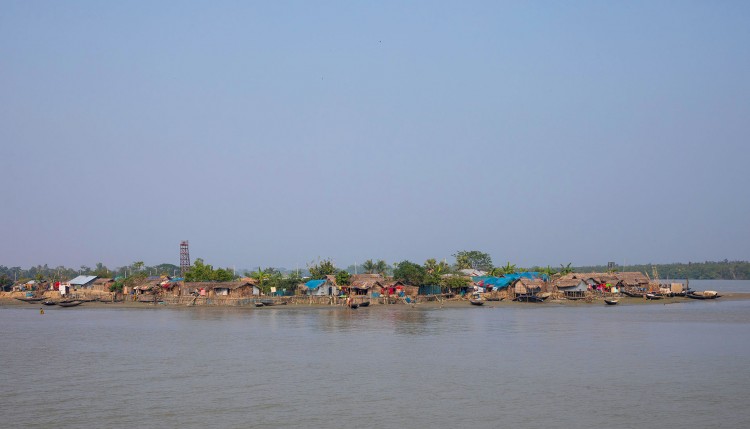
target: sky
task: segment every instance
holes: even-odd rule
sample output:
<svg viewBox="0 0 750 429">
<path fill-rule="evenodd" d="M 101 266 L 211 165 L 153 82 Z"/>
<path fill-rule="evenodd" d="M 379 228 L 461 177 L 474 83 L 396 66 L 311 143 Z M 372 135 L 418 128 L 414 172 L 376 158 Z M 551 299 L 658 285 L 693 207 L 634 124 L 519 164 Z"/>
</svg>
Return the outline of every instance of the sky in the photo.
<svg viewBox="0 0 750 429">
<path fill-rule="evenodd" d="M 137 261 L 179 264 L 179 243 L 189 239 L 191 256 L 216 266 L 300 268 L 320 258 L 330 258 L 340 267 L 370 259 L 423 262 L 426 258 L 449 259 L 459 250 L 487 251 L 497 265 L 621 264 L 750 259 L 750 2 L 670 1 L 592 2 L 512 1 L 217 1 L 129 2 L 0 0 L 0 266 L 127 264 Z"/>
</svg>

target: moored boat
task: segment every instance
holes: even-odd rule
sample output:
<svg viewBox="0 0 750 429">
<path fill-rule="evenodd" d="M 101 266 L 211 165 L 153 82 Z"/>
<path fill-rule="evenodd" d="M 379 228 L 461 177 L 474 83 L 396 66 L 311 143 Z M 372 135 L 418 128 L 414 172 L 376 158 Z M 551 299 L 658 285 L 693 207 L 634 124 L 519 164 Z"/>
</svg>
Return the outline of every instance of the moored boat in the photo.
<svg viewBox="0 0 750 429">
<path fill-rule="evenodd" d="M 370 301 L 364 301 L 360 303 L 359 302 L 359 307 L 368 307 L 370 305 Z"/>
<path fill-rule="evenodd" d="M 645 294 L 646 299 L 651 300 L 658 300 L 663 298 L 663 295 L 659 293 L 649 293 Z"/>
<path fill-rule="evenodd" d="M 545 297 L 541 297 L 536 295 L 528 294 L 517 295 L 513 300 L 513 301 L 520 302 L 527 302 L 542 303 L 547 298 Z"/>
<path fill-rule="evenodd" d="M 46 299 L 45 297 L 35 298 L 27 297 L 29 298 L 15 298 L 15 299 L 29 303 L 33 303 L 42 301 Z"/>
<path fill-rule="evenodd" d="M 720 297 L 720 295 L 715 291 L 702 291 L 698 292 L 691 292 L 686 295 L 688 298 L 704 300 L 709 299 L 715 299 Z"/>
<path fill-rule="evenodd" d="M 58 303 L 54 301 L 51 301 L 47 300 L 42 302 L 43 305 L 50 306 L 57 305 Z"/>
<path fill-rule="evenodd" d="M 61 307 L 72 307 L 80 305 L 83 302 L 76 300 L 72 301 L 64 302 L 60 302 L 57 304 Z"/>
<path fill-rule="evenodd" d="M 480 306 L 484 304 L 484 301 L 480 299 L 471 299 L 469 300 L 470 304 L 477 306 Z"/>
<path fill-rule="evenodd" d="M 609 299 L 605 298 L 604 300 L 605 304 L 610 305 L 616 305 L 619 301 L 619 299 L 613 298 Z"/>
</svg>

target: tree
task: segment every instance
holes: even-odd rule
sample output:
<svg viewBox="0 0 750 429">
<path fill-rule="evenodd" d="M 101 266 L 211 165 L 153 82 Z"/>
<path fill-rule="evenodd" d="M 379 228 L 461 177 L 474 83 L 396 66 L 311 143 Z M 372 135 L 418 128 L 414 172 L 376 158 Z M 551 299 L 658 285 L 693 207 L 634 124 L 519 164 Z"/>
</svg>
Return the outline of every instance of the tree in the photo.
<svg viewBox="0 0 750 429">
<path fill-rule="evenodd" d="M 214 271 L 212 266 L 204 263 L 203 259 L 197 258 L 186 274 L 185 277 L 185 281 L 187 282 L 214 281 Z"/>
<path fill-rule="evenodd" d="M 490 270 L 493 267 L 492 260 L 489 254 L 474 250 L 472 251 L 460 251 L 453 255 L 456 259 L 456 262 L 458 269 L 472 269 L 486 271 Z"/>
<path fill-rule="evenodd" d="M 470 286 L 471 279 L 464 276 L 458 275 L 449 275 L 441 278 L 440 283 L 441 287 L 451 290 L 455 290 Z"/>
<path fill-rule="evenodd" d="M 336 273 L 336 283 L 340 286 L 344 286 L 349 285 L 351 276 L 348 272 L 344 270 L 340 270 L 340 271 Z"/>
<path fill-rule="evenodd" d="M 374 271 L 384 276 L 385 276 L 389 267 L 385 260 L 378 260 L 378 261 L 375 265 Z"/>
<path fill-rule="evenodd" d="M 422 266 L 407 260 L 395 264 L 393 275 L 395 279 L 411 285 L 422 285 L 425 277 L 426 271 Z"/>
<path fill-rule="evenodd" d="M 215 270 L 213 274 L 213 280 L 221 282 L 226 282 L 234 280 L 234 273 L 232 269 L 228 268 L 224 269 L 220 268 Z"/>
<path fill-rule="evenodd" d="M 554 268 L 553 270 L 549 265 L 545 268 L 538 269 L 540 270 L 538 271 L 545 275 L 549 278 L 558 273 L 557 272 Z"/>
<path fill-rule="evenodd" d="M 94 270 L 92 274 L 98 277 L 108 277 L 109 275 L 109 270 L 103 263 L 99 262 L 96 265 Z"/>
<path fill-rule="evenodd" d="M 316 264 L 308 265 L 308 270 L 312 279 L 318 280 L 326 278 L 327 275 L 335 275 L 337 271 L 336 267 L 330 259 L 327 259 L 320 261 Z"/>
<path fill-rule="evenodd" d="M 435 258 L 430 258 L 425 261 L 424 266 L 426 273 L 434 273 L 440 275 L 448 273 L 450 271 L 450 267 L 447 263 L 443 261 L 437 262 Z"/>
<path fill-rule="evenodd" d="M 560 273 L 561 275 L 565 275 L 571 273 L 573 273 L 575 270 L 571 267 L 571 263 L 568 263 L 568 264 L 564 266 L 565 265 L 560 264 L 561 268 Z"/>
<path fill-rule="evenodd" d="M 373 261 L 372 259 L 367 259 L 362 265 L 363 270 L 368 274 L 372 274 L 376 269 L 376 265 Z"/>
<path fill-rule="evenodd" d="M 268 273 L 264 270 L 259 267 L 258 267 L 257 271 L 250 273 L 250 277 L 258 281 L 258 287 L 265 292 L 264 288 L 265 284 L 265 281 L 270 278 L 270 274 Z"/>
<path fill-rule="evenodd" d="M 503 275 L 506 274 L 512 274 L 516 272 L 517 268 L 515 264 L 511 264 L 509 261 L 505 266 L 499 267 L 502 271 Z"/>
</svg>

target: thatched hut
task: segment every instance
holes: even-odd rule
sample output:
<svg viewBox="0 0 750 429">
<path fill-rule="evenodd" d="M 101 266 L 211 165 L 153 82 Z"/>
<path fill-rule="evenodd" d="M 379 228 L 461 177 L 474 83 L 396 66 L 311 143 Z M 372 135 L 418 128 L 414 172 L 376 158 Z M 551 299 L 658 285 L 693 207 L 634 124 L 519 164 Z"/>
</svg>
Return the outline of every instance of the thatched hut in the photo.
<svg viewBox="0 0 750 429">
<path fill-rule="evenodd" d="M 584 297 L 589 285 L 586 280 L 570 278 L 560 278 L 552 283 L 553 286 L 557 291 L 562 292 L 565 297 L 570 298 L 580 298 Z"/>
<path fill-rule="evenodd" d="M 514 290 L 515 294 L 521 295 L 528 294 L 535 294 L 541 292 L 545 285 L 545 283 L 542 279 L 536 278 L 532 278 L 520 277 L 515 281 L 514 286 Z"/>
<path fill-rule="evenodd" d="M 351 276 L 350 281 L 349 288 L 354 295 L 372 295 L 375 288 L 379 289 L 375 292 L 379 294 L 386 283 L 385 278 L 380 274 L 356 274 Z"/>
<path fill-rule="evenodd" d="M 98 278 L 93 281 L 92 290 L 94 291 L 105 292 L 109 292 L 111 286 L 115 284 L 115 280 L 111 278 Z"/>
</svg>

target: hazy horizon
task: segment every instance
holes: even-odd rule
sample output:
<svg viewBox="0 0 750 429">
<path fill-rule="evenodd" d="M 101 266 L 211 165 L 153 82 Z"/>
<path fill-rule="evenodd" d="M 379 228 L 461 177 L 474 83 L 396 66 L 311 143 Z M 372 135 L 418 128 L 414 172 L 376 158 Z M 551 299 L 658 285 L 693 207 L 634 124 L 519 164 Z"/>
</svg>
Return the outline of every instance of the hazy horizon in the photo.
<svg viewBox="0 0 750 429">
<path fill-rule="evenodd" d="M 0 215 L 0 265 L 126 265 L 138 260 L 150 265 L 179 260 L 179 241 L 190 240 L 191 255 L 215 266 L 301 267 L 318 258 L 332 258 L 341 268 L 368 259 L 400 260 L 450 259 L 459 249 L 487 251 L 497 265 L 586 265 L 750 260 L 750 144 L 750 25 L 750 2 L 553 2 L 435 1 L 359 3 L 343 2 L 7 2 L 0 2 L 0 136 L 4 190 Z"/>
</svg>

